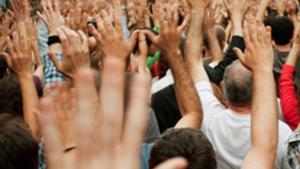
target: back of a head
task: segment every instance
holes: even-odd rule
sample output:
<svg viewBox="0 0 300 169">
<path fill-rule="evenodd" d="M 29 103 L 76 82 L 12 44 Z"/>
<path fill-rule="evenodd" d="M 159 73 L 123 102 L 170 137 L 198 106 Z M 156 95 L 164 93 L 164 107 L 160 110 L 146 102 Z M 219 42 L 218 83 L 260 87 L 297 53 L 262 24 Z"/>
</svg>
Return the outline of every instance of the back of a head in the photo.
<svg viewBox="0 0 300 169">
<path fill-rule="evenodd" d="M 274 41 L 276 45 L 288 45 L 291 41 L 293 37 L 294 33 L 294 26 L 293 22 L 290 18 L 283 16 L 280 16 L 272 18 L 271 22 L 272 34 L 272 38 Z"/>
<path fill-rule="evenodd" d="M 224 75 L 224 84 L 223 88 L 224 94 L 229 104 L 236 106 L 242 106 L 240 107 L 252 105 L 251 104 L 252 96 L 252 72 L 244 67 L 239 61 L 236 61 L 226 68 Z"/>
<path fill-rule="evenodd" d="M 153 146 L 150 157 L 149 164 L 149 168 L 151 169 L 163 162 L 174 157 L 178 157 L 179 156 L 185 158 L 188 162 L 188 169 L 216 169 L 217 167 L 215 156 L 213 148 L 211 144 L 205 135 L 199 130 L 188 128 L 182 128 L 178 129 L 171 129 L 166 131 L 156 142 Z"/>
<path fill-rule="evenodd" d="M 18 115 L 22 116 L 22 96 L 21 91 L 19 87 L 19 82 L 16 76 L 10 75 L 1 79 L 0 80 L 0 112 L 5 112 L 11 114 Z"/>
<path fill-rule="evenodd" d="M 6 169 L 38 169 L 38 145 L 33 138 L 27 126 L 24 122 L 21 117 L 14 117 L 8 114 L 0 114 L 0 168 L 4 167 Z"/>
</svg>

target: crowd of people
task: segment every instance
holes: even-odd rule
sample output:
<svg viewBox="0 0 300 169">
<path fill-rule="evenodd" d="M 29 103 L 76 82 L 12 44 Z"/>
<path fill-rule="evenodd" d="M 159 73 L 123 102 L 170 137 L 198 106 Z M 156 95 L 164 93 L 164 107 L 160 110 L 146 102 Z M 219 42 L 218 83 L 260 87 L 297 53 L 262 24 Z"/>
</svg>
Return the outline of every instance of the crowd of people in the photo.
<svg viewBox="0 0 300 169">
<path fill-rule="evenodd" d="M 158 169 L 300 169 L 300 58 L 300 23 L 299 2 L 295 0 L 0 0 L 0 169 Z"/>
</svg>

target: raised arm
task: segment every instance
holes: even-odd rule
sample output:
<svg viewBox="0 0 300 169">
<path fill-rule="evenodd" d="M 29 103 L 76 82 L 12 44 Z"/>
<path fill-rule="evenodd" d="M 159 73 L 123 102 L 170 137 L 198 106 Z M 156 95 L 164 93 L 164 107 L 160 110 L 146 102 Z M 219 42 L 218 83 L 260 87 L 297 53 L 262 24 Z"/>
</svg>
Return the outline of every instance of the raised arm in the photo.
<svg viewBox="0 0 300 169">
<path fill-rule="evenodd" d="M 223 51 L 218 41 L 217 35 L 215 31 L 215 22 L 219 14 L 218 11 L 219 9 L 217 5 L 211 4 L 207 10 L 205 19 L 205 23 L 208 40 L 208 45 L 210 49 L 211 55 L 213 59 L 213 60 L 217 65 L 223 58 Z"/>
<path fill-rule="evenodd" d="M 23 113 L 25 121 L 28 125 L 30 129 L 33 136 L 38 143 L 40 136 L 40 131 L 36 116 L 33 111 L 38 109 L 39 104 L 39 100 L 36 89 L 33 79 L 33 68 L 32 53 L 33 51 L 31 45 L 30 38 L 28 34 L 25 26 L 28 21 L 25 17 L 29 17 L 26 11 L 28 7 L 28 1 L 26 1 L 22 4 L 15 0 L 12 2 L 13 6 L 13 10 L 15 14 L 15 18 L 17 23 L 17 30 L 13 33 L 12 37 L 7 37 L 8 54 L 6 54 L 6 59 L 7 63 L 14 73 L 16 73 L 18 77 L 22 94 L 23 109 Z"/>
<path fill-rule="evenodd" d="M 243 165 L 243 169 L 273 169 L 275 165 L 276 150 L 277 144 L 278 122 L 276 100 L 275 83 L 272 70 L 274 60 L 272 47 L 271 32 L 270 28 L 265 28 L 262 22 L 251 21 L 253 22 L 245 24 L 244 33 L 246 48 L 245 55 L 239 49 L 235 48 L 238 54 L 240 61 L 253 72 L 253 86 L 254 90 L 251 110 L 252 114 L 251 125 L 251 140 L 252 146 L 246 157 Z"/>
<path fill-rule="evenodd" d="M 300 118 L 298 108 L 298 98 L 297 98 L 295 86 L 294 81 L 294 76 L 296 61 L 298 57 L 300 41 L 300 37 L 299 32 L 296 39 L 294 42 L 292 49 L 284 66 L 279 80 L 280 92 L 281 106 L 283 111 L 284 117 L 287 123 L 292 129 L 292 130 L 296 129 L 300 121 Z"/>
<path fill-rule="evenodd" d="M 189 15 L 184 18 L 183 24 L 177 27 L 178 17 L 170 17 L 173 16 L 178 16 L 178 6 L 173 4 L 167 3 L 160 9 L 160 19 L 161 30 L 160 35 L 156 36 L 150 31 L 145 31 L 147 36 L 160 50 L 169 62 L 175 82 L 175 91 L 178 104 L 182 115 L 182 119 L 177 123 L 176 127 L 179 128 L 187 127 L 194 128 L 200 128 L 202 120 L 202 110 L 200 104 L 200 100 L 198 96 L 192 80 L 188 72 L 186 71 L 181 52 L 179 49 L 180 37 L 181 34 L 184 30 L 189 21 Z M 163 12 L 164 7 L 168 12 Z M 164 18 L 170 18 L 166 21 L 164 21 Z"/>
<path fill-rule="evenodd" d="M 218 85 L 220 85 L 221 81 L 223 80 L 223 76 L 226 68 L 234 61 L 238 58 L 233 50 L 234 47 L 240 48 L 238 49 L 244 50 L 245 47 L 243 39 L 242 19 L 246 11 L 249 7 L 252 4 L 248 2 L 250 1 L 244 0 L 241 1 L 237 0 L 225 0 L 225 3 L 231 16 L 232 28 L 232 34 L 233 36 L 230 43 L 229 47 L 225 53 L 224 59 L 214 68 L 210 68 L 209 66 L 205 66 L 205 70 L 207 71 L 209 78 L 212 82 Z"/>
</svg>

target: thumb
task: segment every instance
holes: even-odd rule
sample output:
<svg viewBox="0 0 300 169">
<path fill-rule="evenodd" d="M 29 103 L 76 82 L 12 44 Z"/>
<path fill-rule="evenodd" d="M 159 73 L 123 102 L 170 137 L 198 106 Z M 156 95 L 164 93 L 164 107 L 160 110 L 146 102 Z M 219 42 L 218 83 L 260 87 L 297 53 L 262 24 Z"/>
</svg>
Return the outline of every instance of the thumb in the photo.
<svg viewBox="0 0 300 169">
<path fill-rule="evenodd" d="M 10 56 L 6 53 L 4 52 L 3 51 L 0 55 L 1 58 L 4 58 L 8 66 L 11 67 L 12 63 Z"/>
<path fill-rule="evenodd" d="M 244 54 L 240 49 L 235 47 L 234 49 L 233 47 L 233 50 L 241 62 L 244 63 L 245 59 L 245 55 Z"/>
<path fill-rule="evenodd" d="M 60 60 L 55 56 L 56 55 L 51 52 L 49 52 L 48 55 L 51 60 L 54 64 L 56 68 L 58 71 L 62 71 L 62 64 Z"/>
</svg>

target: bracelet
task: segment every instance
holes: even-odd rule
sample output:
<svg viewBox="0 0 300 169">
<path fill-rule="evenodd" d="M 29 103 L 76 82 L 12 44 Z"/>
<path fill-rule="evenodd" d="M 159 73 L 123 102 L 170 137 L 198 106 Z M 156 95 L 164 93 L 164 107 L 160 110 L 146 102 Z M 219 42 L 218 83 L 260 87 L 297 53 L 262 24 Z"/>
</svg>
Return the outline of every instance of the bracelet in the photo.
<svg viewBox="0 0 300 169">
<path fill-rule="evenodd" d="M 67 153 L 77 148 L 76 146 L 71 146 L 73 147 L 66 148 L 64 151 L 64 153 Z"/>
<path fill-rule="evenodd" d="M 49 36 L 48 39 L 48 43 L 47 41 L 48 46 L 50 46 L 57 43 L 61 43 L 60 38 L 59 40 L 59 36 L 53 35 L 54 36 Z"/>
</svg>

